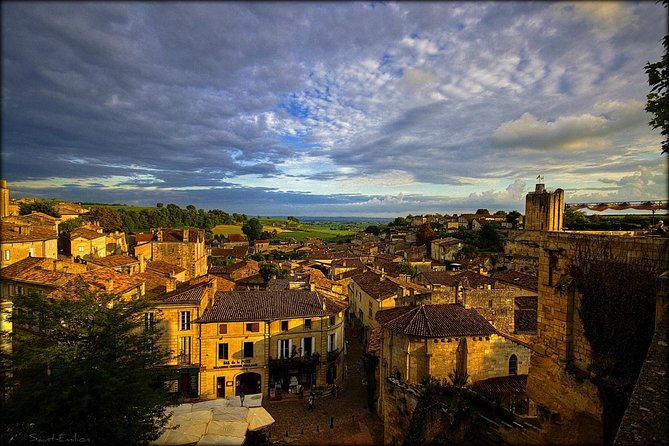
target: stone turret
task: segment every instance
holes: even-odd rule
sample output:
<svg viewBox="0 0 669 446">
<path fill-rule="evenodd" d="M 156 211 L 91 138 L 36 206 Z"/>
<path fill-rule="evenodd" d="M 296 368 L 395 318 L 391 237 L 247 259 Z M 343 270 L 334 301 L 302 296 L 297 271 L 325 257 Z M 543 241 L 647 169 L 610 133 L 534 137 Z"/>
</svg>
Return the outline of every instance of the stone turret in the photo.
<svg viewBox="0 0 669 446">
<path fill-rule="evenodd" d="M 526 197 L 525 216 L 525 230 L 556 231 L 560 231 L 563 229 L 564 209 L 564 191 L 561 189 L 557 189 L 553 192 L 547 192 L 543 183 L 536 184 L 535 191 L 528 193 Z"/>
<path fill-rule="evenodd" d="M 10 215 L 9 208 L 9 189 L 6 180 L 0 180 L 0 218 L 6 217 Z"/>
</svg>

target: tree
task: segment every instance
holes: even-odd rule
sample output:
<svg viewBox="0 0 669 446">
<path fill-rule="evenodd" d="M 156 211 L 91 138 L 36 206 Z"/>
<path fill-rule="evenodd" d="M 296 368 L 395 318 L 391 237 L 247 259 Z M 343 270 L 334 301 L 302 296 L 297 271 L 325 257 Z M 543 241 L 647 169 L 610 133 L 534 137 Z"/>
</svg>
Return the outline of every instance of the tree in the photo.
<svg viewBox="0 0 669 446">
<path fill-rule="evenodd" d="M 37 199 L 32 202 L 21 202 L 19 205 L 19 215 L 27 215 L 33 212 L 41 212 L 56 218 L 58 218 L 62 215 L 56 210 L 56 204 L 55 200 L 43 199 Z"/>
<path fill-rule="evenodd" d="M 378 225 L 368 225 L 363 232 L 372 234 L 376 236 L 379 236 L 382 231 L 382 227 Z"/>
<path fill-rule="evenodd" d="M 486 216 L 490 215 L 489 211 L 487 209 L 483 208 L 484 209 L 477 209 L 476 214 L 479 215 L 486 215 Z"/>
<path fill-rule="evenodd" d="M 164 204 L 162 202 L 158 202 L 157 204 L 156 202 L 156 207 L 159 208 L 159 209 L 164 207 Z"/>
<path fill-rule="evenodd" d="M 287 217 L 288 222 L 293 222 L 291 223 L 299 224 L 299 219 L 293 216 L 288 216 L 290 217 Z"/>
<path fill-rule="evenodd" d="M 91 209 L 90 214 L 91 220 L 96 221 L 107 231 L 113 231 L 120 230 L 123 225 L 123 222 L 117 211 L 112 208 L 108 207 L 96 207 Z"/>
<path fill-rule="evenodd" d="M 430 248 L 430 242 L 438 237 L 429 223 L 425 223 L 418 228 L 416 232 L 416 246 L 428 245 L 428 253 Z"/>
<path fill-rule="evenodd" d="M 118 296 L 81 291 L 79 295 L 66 299 L 49 299 L 40 294 L 17 295 L 13 297 L 16 310 L 11 318 L 14 327 L 15 347 L 10 356 L 10 364 L 13 375 L 8 399 L 4 402 L 1 417 L 0 443 L 7 444 L 10 439 L 17 444 L 27 443 L 29 439 L 53 437 L 88 439 L 89 443 L 116 444 L 143 444 L 158 438 L 167 423 L 165 408 L 174 402 L 158 379 L 162 372 L 159 366 L 165 362 L 168 353 L 158 347 L 161 330 L 144 328 L 144 313 L 153 307 L 146 297 L 123 302 Z M 16 329 L 20 326 L 39 327 L 39 332 Z"/>
<path fill-rule="evenodd" d="M 522 214 L 516 210 L 512 211 L 506 215 L 506 221 L 514 226 L 518 224 L 519 221 L 522 216 Z"/>
<path fill-rule="evenodd" d="M 482 250 L 495 251 L 503 251 L 503 246 L 501 237 L 496 227 L 492 224 L 488 223 L 484 223 L 481 228 L 479 234 L 479 246 Z"/>
<path fill-rule="evenodd" d="M 253 242 L 254 240 L 259 239 L 263 231 L 263 226 L 258 218 L 252 218 L 246 222 L 242 227 L 242 231 L 248 238 L 249 242 Z"/>
<path fill-rule="evenodd" d="M 402 217 L 396 217 L 393 222 L 389 223 L 388 226 L 392 226 L 401 228 L 405 228 L 410 226 L 410 222 L 406 219 Z"/>
<path fill-rule="evenodd" d="M 270 262 L 265 262 L 260 264 L 259 268 L 259 272 L 266 284 L 274 277 L 280 279 L 288 277 L 289 271 L 280 267 L 280 266 L 274 263 Z"/>
<path fill-rule="evenodd" d="M 402 262 L 401 262 L 397 265 L 398 271 L 402 274 L 408 275 L 413 278 L 414 277 L 418 274 L 418 270 L 416 266 L 411 265 L 409 262 L 404 261 Z"/>
<path fill-rule="evenodd" d="M 648 76 L 648 81 L 651 88 L 650 92 L 647 96 L 647 103 L 645 110 L 649 113 L 653 114 L 654 118 L 649 123 L 653 129 L 660 128 L 664 138 L 662 142 L 662 153 L 669 153 L 669 98 L 667 94 L 669 91 L 669 34 L 663 38 L 664 53 L 660 61 L 653 63 L 648 62 L 644 68 Z M 669 3 L 669 0 L 664 0 L 665 9 Z"/>
<path fill-rule="evenodd" d="M 570 208 L 565 211 L 564 218 L 564 226 L 581 225 L 586 224 L 590 221 L 587 215 L 583 211 L 575 209 Z"/>
</svg>

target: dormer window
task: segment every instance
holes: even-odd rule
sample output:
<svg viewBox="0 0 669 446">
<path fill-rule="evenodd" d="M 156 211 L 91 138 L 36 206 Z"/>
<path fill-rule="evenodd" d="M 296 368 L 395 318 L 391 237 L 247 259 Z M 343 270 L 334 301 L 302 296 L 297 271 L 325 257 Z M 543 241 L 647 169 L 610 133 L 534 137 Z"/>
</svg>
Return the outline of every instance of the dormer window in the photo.
<svg viewBox="0 0 669 446">
<path fill-rule="evenodd" d="M 281 321 L 281 330 L 284 331 L 288 331 L 289 327 L 287 319 L 286 321 Z"/>
</svg>

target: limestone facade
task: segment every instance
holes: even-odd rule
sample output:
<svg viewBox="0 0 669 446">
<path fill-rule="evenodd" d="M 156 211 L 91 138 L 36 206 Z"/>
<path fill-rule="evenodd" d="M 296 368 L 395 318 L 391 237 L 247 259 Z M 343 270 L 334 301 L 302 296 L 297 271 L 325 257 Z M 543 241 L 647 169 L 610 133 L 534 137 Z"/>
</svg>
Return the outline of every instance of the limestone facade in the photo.
<svg viewBox="0 0 669 446">
<path fill-rule="evenodd" d="M 561 189 L 557 189 L 553 192 L 546 192 L 544 184 L 536 184 L 535 192 L 527 194 L 526 198 L 525 213 L 525 230 L 531 230 L 554 231 L 561 231 L 563 226 L 564 212 L 564 191 Z"/>
<path fill-rule="evenodd" d="M 205 399 L 227 397 L 244 393 L 262 393 L 269 398 L 275 398 L 279 393 L 293 392 L 297 383 L 307 390 L 319 386 L 324 387 L 330 384 L 341 384 L 344 373 L 344 312 L 346 304 L 329 299 L 311 291 L 289 290 L 285 291 L 249 291 L 218 293 L 213 306 L 205 311 L 204 315 L 196 321 L 201 335 L 200 398 Z"/>
</svg>

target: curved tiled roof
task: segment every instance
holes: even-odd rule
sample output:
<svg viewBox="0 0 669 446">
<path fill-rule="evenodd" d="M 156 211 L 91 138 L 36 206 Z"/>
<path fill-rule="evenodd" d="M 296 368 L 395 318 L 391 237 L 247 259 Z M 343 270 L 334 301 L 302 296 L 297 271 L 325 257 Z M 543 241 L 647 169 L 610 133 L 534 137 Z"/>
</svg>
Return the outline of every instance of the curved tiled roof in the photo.
<svg viewBox="0 0 669 446">
<path fill-rule="evenodd" d="M 433 305 L 426 305 L 397 307 L 377 312 L 376 318 L 385 328 L 407 335 L 427 338 L 469 336 L 484 336 L 498 333 L 494 327 L 484 318 L 473 309 L 466 309 L 458 304 L 437 304 Z"/>
<path fill-rule="evenodd" d="M 161 304 L 193 305 L 199 305 L 203 296 L 204 296 L 207 285 L 206 283 L 202 284 L 190 285 L 183 287 L 159 297 L 158 298 Z"/>
<path fill-rule="evenodd" d="M 366 271 L 353 277 L 352 280 L 366 293 L 374 299 L 381 300 L 398 295 L 397 294 L 398 285 L 379 274 L 366 270 Z"/>
<path fill-rule="evenodd" d="M 514 271 L 504 271 L 502 272 L 497 272 L 492 276 L 494 279 L 526 289 L 534 291 L 538 291 L 538 277 L 530 275 L 525 273 Z"/>
<path fill-rule="evenodd" d="M 212 307 L 206 310 L 203 315 L 197 322 L 255 321 L 307 317 L 320 317 L 335 314 L 344 309 L 345 305 L 320 296 L 317 292 L 298 290 L 288 290 L 284 291 L 245 291 L 217 292 Z M 325 299 L 326 309 L 322 308 Z"/>
</svg>

